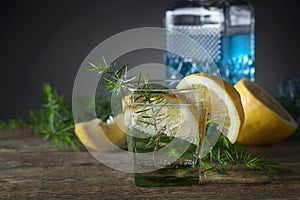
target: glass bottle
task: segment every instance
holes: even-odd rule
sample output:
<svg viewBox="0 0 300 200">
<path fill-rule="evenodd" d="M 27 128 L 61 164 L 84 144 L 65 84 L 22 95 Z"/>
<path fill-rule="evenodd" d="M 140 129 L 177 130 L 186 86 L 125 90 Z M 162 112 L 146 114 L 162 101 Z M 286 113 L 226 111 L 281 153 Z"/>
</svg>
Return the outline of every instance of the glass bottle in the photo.
<svg viewBox="0 0 300 200">
<path fill-rule="evenodd" d="M 176 1 L 167 5 L 165 15 L 165 29 L 177 31 L 189 36 L 202 46 L 207 53 L 216 64 L 223 79 L 234 85 L 238 81 L 243 78 L 248 78 L 253 81 L 255 80 L 254 55 L 254 41 L 255 37 L 254 32 L 254 9 L 247 1 L 237 0 L 189 0 L 184 1 Z M 197 54 L 192 53 L 184 58 L 167 50 L 176 48 L 176 52 L 184 51 L 184 39 L 181 40 L 175 39 L 173 31 L 167 31 L 166 38 L 166 46 L 165 61 L 166 65 L 170 67 L 167 72 L 167 78 L 177 78 L 198 72 L 196 66 L 200 63 L 194 63 Z"/>
</svg>

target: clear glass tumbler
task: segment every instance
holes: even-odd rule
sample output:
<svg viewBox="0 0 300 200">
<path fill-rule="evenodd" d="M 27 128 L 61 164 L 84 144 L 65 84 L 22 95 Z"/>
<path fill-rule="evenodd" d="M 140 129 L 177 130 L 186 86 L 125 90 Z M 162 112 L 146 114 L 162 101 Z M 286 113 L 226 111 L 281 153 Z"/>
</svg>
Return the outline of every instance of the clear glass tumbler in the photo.
<svg viewBox="0 0 300 200">
<path fill-rule="evenodd" d="M 172 186 L 187 186 L 198 185 L 201 179 L 200 168 L 202 144 L 204 140 L 206 130 L 207 114 L 199 88 L 197 89 L 170 89 L 169 87 L 175 82 L 172 79 L 172 83 L 167 81 L 150 81 L 136 88 L 131 88 L 125 93 L 122 101 L 124 118 L 127 131 L 128 150 L 133 153 L 134 158 L 133 168 L 134 166 L 134 181 L 135 185 L 143 187 Z"/>
</svg>

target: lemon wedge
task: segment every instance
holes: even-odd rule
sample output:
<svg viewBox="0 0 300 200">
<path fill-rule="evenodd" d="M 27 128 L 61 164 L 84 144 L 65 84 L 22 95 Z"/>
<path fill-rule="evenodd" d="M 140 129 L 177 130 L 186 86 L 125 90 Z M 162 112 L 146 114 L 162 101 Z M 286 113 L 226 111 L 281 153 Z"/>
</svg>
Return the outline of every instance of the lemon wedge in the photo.
<svg viewBox="0 0 300 200">
<path fill-rule="evenodd" d="M 234 86 L 241 95 L 242 104 L 244 108 L 245 116 L 245 122 L 237 141 L 240 143 L 247 145 L 262 145 L 273 144 L 283 140 L 292 134 L 297 128 L 297 124 L 288 112 L 282 107 L 280 103 L 276 100 L 267 92 L 261 88 L 258 84 L 254 83 L 247 79 L 242 79 Z"/>
<path fill-rule="evenodd" d="M 105 124 L 99 119 L 95 119 L 87 122 L 83 122 L 75 124 L 75 133 L 79 139 L 85 146 L 87 148 L 94 151 L 101 152 L 109 152 L 119 150 L 119 148 L 126 147 L 126 135 L 124 131 L 122 131 L 126 129 L 125 128 L 123 116 L 121 113 L 114 118 L 110 117 L 110 118 Z M 118 125 L 115 121 L 119 121 Z"/>
<path fill-rule="evenodd" d="M 209 119 L 215 123 L 219 125 L 218 130 L 222 132 L 229 140 L 231 143 L 235 143 L 242 128 L 244 120 L 244 114 L 239 93 L 237 92 L 235 88 L 228 83 L 221 79 L 215 76 L 206 74 L 194 74 L 188 76 L 181 80 L 177 86 L 180 89 L 189 88 L 202 87 L 201 90 L 197 90 L 199 98 L 204 99 L 207 110 L 209 114 Z M 204 90 L 202 86 L 206 86 L 204 87 L 207 88 L 207 91 Z"/>
</svg>

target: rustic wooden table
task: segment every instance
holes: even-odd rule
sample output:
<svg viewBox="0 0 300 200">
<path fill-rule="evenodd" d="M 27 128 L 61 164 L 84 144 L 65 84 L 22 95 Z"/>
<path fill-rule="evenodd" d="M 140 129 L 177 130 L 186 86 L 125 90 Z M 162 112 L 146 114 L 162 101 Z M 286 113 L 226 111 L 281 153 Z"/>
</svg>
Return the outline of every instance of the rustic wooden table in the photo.
<svg viewBox="0 0 300 200">
<path fill-rule="evenodd" d="M 108 168 L 99 162 L 87 152 L 58 151 L 53 148 L 51 141 L 46 141 L 29 133 L 0 133 L 0 199 L 18 199 L 23 198 L 46 199 L 58 198 L 61 199 L 232 199 L 300 199 L 300 143 L 299 136 L 279 144 L 271 146 L 248 148 L 253 154 L 265 153 L 269 160 L 278 162 L 282 170 L 278 175 L 270 175 L 254 172 L 232 172 L 230 176 L 226 177 L 217 176 L 213 177 L 216 181 L 215 183 L 209 183 L 194 187 L 145 188 L 140 188 L 133 185 L 131 175 Z"/>
</svg>

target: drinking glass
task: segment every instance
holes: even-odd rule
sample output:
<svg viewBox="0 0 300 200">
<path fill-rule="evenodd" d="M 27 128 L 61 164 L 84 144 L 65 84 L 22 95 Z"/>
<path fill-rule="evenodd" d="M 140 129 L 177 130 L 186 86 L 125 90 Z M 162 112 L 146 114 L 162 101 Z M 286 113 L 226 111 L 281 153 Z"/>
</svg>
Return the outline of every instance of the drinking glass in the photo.
<svg viewBox="0 0 300 200">
<path fill-rule="evenodd" d="M 134 184 L 143 187 L 168 186 L 187 186 L 198 185 L 201 180 L 200 166 L 201 162 L 202 148 L 205 137 L 207 117 L 207 113 L 204 102 L 205 97 L 201 97 L 201 88 L 185 89 L 174 89 L 173 86 L 177 84 L 172 80 L 156 80 L 141 84 L 134 88 L 129 88 L 123 94 L 122 103 L 125 125 L 127 129 L 127 138 L 128 150 L 133 153 Z"/>
</svg>

